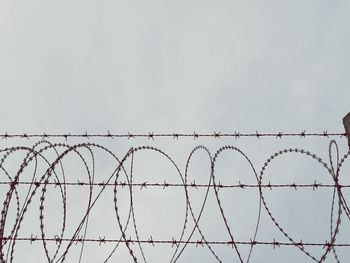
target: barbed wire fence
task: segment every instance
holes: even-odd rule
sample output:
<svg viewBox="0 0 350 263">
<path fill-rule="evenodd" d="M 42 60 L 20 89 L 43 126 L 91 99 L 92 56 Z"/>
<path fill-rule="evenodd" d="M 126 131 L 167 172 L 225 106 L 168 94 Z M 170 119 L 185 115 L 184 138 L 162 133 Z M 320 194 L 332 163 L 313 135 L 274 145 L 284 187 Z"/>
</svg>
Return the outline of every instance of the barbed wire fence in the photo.
<svg viewBox="0 0 350 263">
<path fill-rule="evenodd" d="M 31 245 L 41 244 L 41 252 L 45 262 L 72 262 L 71 251 L 78 247 L 78 252 L 74 262 L 84 262 L 85 247 L 89 244 L 100 247 L 112 245 L 102 262 L 111 262 L 117 258 L 116 254 L 119 249 L 126 251 L 130 262 L 151 262 L 146 252 L 146 247 L 166 246 L 171 248 L 171 256 L 166 262 L 180 262 L 189 247 L 204 248 L 210 253 L 212 262 L 229 262 L 217 251 L 217 247 L 225 247 L 232 250 L 231 262 L 257 262 L 252 255 L 257 247 L 267 247 L 279 250 L 289 247 L 294 248 L 312 262 L 324 262 L 330 258 L 338 263 L 347 260 L 339 256 L 338 249 L 350 247 L 350 242 L 338 242 L 337 238 L 341 232 L 341 225 L 350 219 L 350 210 L 344 190 L 349 189 L 350 184 L 340 182 L 340 173 L 349 156 L 350 150 L 341 157 L 336 140 L 332 138 L 347 138 L 345 133 L 331 133 L 327 131 L 319 133 L 308 133 L 304 131 L 297 133 L 261 133 L 257 131 L 253 133 L 178 133 L 110 134 L 90 134 L 86 132 L 82 134 L 11 134 L 5 133 L 0 136 L 3 140 L 19 139 L 40 140 L 31 146 L 16 146 L 0 149 L 0 182 L 2 202 L 0 229 L 0 262 L 17 262 L 16 259 L 22 252 L 18 245 L 22 242 Z M 296 148 L 283 149 L 272 154 L 264 163 L 261 169 L 257 169 L 253 162 L 244 151 L 234 145 L 224 145 L 214 152 L 201 145 L 193 148 L 187 158 L 185 167 L 180 167 L 175 160 L 160 148 L 148 145 L 129 148 L 126 153 L 118 156 L 111 148 L 95 142 L 95 138 L 112 139 L 124 138 L 130 140 L 137 138 L 152 140 L 163 138 L 178 140 L 182 138 L 200 139 L 205 137 L 214 139 L 229 138 L 238 139 L 248 137 L 262 138 L 271 137 L 278 139 L 293 137 L 302 139 L 310 137 L 321 137 L 330 138 L 328 152 L 329 160 L 326 161 L 308 150 Z M 274 189 L 291 190 L 305 189 L 310 192 L 316 192 L 322 189 L 329 189 L 333 192 L 329 212 L 329 234 L 326 240 L 311 242 L 294 239 L 274 214 L 265 193 Z M 172 189 L 182 190 L 184 202 L 184 218 L 179 224 L 181 231 L 166 239 L 155 238 L 158 233 L 153 233 L 147 237 L 142 236 L 139 224 L 143 219 L 137 216 L 134 196 L 136 191 L 154 191 L 155 188 L 165 191 Z M 221 190 L 234 191 L 236 189 L 243 190 L 254 189 L 259 196 L 259 204 L 253 234 L 247 241 L 237 239 L 220 194 Z M 265 179 L 266 171 L 276 159 L 289 154 L 293 154 L 315 161 L 330 178 L 331 183 L 323 183 L 316 180 L 312 183 L 274 183 Z M 154 182 L 151 174 L 147 180 L 141 182 L 135 181 L 136 155 L 143 152 L 151 152 L 164 159 L 174 168 L 178 177 L 177 183 L 166 179 Z M 255 183 L 240 182 L 232 184 L 222 183 L 217 176 L 218 161 L 223 153 L 229 151 L 238 154 L 248 165 L 255 179 Z M 109 203 L 113 206 L 114 216 L 112 220 L 118 230 L 118 235 L 107 237 L 103 235 L 89 236 L 91 214 L 107 191 L 111 193 Z M 220 240 L 208 239 L 201 224 L 210 194 L 214 196 L 226 235 Z M 208 156 L 210 167 L 210 174 L 206 183 L 197 183 L 189 178 L 188 173 L 192 158 L 200 151 Z M 88 194 L 82 198 L 86 206 L 78 217 L 76 225 L 72 226 L 68 219 L 70 202 L 68 190 L 72 186 L 78 196 L 81 191 Z M 260 240 L 258 235 L 262 212 L 267 213 L 270 220 L 284 239 Z M 82 164 L 86 179 L 73 181 L 66 173 L 65 164 L 67 157 L 75 155 L 74 160 Z M 60 224 L 49 221 L 47 198 L 50 191 L 57 191 L 61 203 L 57 208 Z M 111 160 L 113 171 L 101 181 L 96 171 L 97 162 L 96 153 L 101 152 Z M 201 189 L 205 192 L 199 211 L 195 211 L 190 191 Z M 29 233 L 31 229 L 22 231 L 24 222 L 29 220 L 33 226 L 36 221 L 39 228 L 39 233 Z M 68 139 L 81 138 L 87 142 L 69 144 Z M 313 247 L 321 248 L 322 254 L 316 255 L 309 250 Z M 48 226 L 58 224 L 60 230 L 55 233 Z M 121 191 L 127 191 L 127 210 Z M 49 139 L 62 139 L 64 142 L 50 142 Z M 247 253 L 242 253 L 242 247 L 246 247 Z M 33 210 L 38 212 L 37 216 L 33 216 Z M 98 232 L 99 226 L 94 225 Z"/>
<path fill-rule="evenodd" d="M 50 139 L 51 138 L 62 138 L 66 139 L 73 138 L 85 138 L 89 139 L 98 138 L 108 138 L 112 139 L 117 138 L 125 138 L 129 139 L 140 138 L 147 138 L 153 140 L 157 138 L 174 138 L 172 139 L 189 138 L 197 139 L 200 138 L 214 138 L 218 139 L 223 138 L 235 138 L 235 139 L 247 137 L 257 137 L 255 138 L 270 137 L 280 138 L 287 137 L 298 137 L 302 138 L 309 137 L 342 137 L 347 135 L 343 132 L 330 132 L 326 131 L 320 132 L 308 132 L 304 130 L 300 132 L 274 132 L 270 133 L 260 132 L 257 131 L 253 133 L 236 132 L 230 133 L 224 132 L 202 133 L 192 132 L 194 133 L 180 133 L 176 132 L 170 133 L 156 133 L 152 132 L 146 133 L 134 133 L 130 132 L 126 133 L 112 133 L 108 130 L 105 134 L 97 133 L 89 133 L 86 131 L 80 134 L 76 133 L 64 133 L 50 134 L 44 133 L 40 134 L 18 133 L 17 134 L 7 133 L 0 134 L 0 138 L 4 139 L 23 138 L 29 139 L 34 138 Z"/>
</svg>

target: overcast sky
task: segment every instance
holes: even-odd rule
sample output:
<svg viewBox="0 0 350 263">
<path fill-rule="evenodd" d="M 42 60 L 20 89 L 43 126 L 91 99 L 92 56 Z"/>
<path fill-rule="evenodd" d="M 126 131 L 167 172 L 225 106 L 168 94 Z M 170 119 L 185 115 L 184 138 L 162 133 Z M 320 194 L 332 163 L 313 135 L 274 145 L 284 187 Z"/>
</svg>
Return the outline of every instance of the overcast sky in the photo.
<svg viewBox="0 0 350 263">
<path fill-rule="evenodd" d="M 349 111 L 350 55 L 350 2 L 345 0 L 291 1 L 209 1 L 205 0 L 153 1 L 98 1 L 84 0 L 40 1 L 16 1 L 0 0 L 0 133 L 49 133 L 72 132 L 112 133 L 185 132 L 266 132 L 299 132 L 304 130 L 312 132 L 343 132 L 341 118 Z M 182 173 L 185 169 L 185 160 L 194 146 L 200 143 L 210 147 L 212 154 L 224 144 L 237 145 L 252 158 L 258 172 L 268 156 L 285 147 L 297 147 L 306 148 L 318 154 L 327 161 L 329 138 L 317 139 L 284 139 L 198 140 L 184 139 L 178 143 L 166 138 L 160 141 L 134 140 L 97 141 L 113 149 L 121 158 L 129 147 L 146 144 L 155 145 L 170 153 L 179 164 Z M 285 157 L 281 163 L 271 167 L 272 177 L 283 171 L 293 179 L 303 181 L 303 175 L 313 173 L 309 180 L 312 184 L 324 170 L 311 160 Z M 313 262 L 297 249 L 278 251 L 262 247 L 252 254 L 251 262 L 287 262 L 286 256 L 293 262 Z M 140 152 L 138 171 L 143 171 L 146 177 L 153 173 L 155 177 L 147 180 L 164 181 L 164 171 L 171 170 L 175 179 L 175 171 L 166 160 L 160 165 L 155 157 Z M 293 226 L 291 232 L 302 235 L 329 211 L 331 191 L 323 195 L 310 197 L 310 208 L 323 198 L 328 201 L 326 210 L 316 209 L 320 215 L 309 216 Z M 223 221 L 210 214 L 219 214 L 214 198 L 203 221 L 209 237 L 227 239 L 227 233 L 222 231 Z M 235 155 L 235 160 L 225 159 L 217 164 L 222 170 L 222 181 L 228 180 L 233 170 L 244 171 L 250 179 L 243 178 L 233 180 L 255 180 L 249 166 Z M 194 250 L 179 258 L 179 262 L 215 262 L 215 258 L 207 250 Z M 280 217 L 290 222 L 291 213 L 286 204 L 294 198 L 276 194 L 270 198 L 279 201 L 274 205 L 281 211 Z M 280 234 L 268 219 L 266 213 L 259 240 L 270 240 Z M 245 199 L 248 203 L 236 208 L 251 207 L 253 212 L 246 211 L 247 216 L 238 218 L 242 224 L 257 210 L 254 193 Z M 210 165 L 205 154 L 201 153 L 193 166 L 201 173 L 208 173 Z M 152 209 L 151 201 L 144 204 L 140 196 L 138 221 L 147 222 L 147 209 Z M 147 262 L 167 262 L 166 251 L 158 252 L 153 248 Z M 223 262 L 239 262 L 231 248 L 218 252 Z M 251 239 L 253 226 L 243 225 L 241 239 Z M 1 149 L 12 144 L 34 144 L 35 141 L 0 141 Z M 329 236 L 316 235 L 322 230 L 315 230 L 315 235 L 310 234 L 311 241 L 324 242 Z M 164 221 L 155 216 L 154 223 L 158 228 L 160 238 L 167 230 L 159 226 Z M 100 162 L 111 169 L 116 164 L 102 154 Z M 338 139 L 341 154 L 346 154 L 347 146 L 344 139 Z M 95 237 L 100 231 L 96 223 L 90 235 Z M 329 233 L 328 217 L 322 231 Z M 233 198 L 222 196 L 228 207 Z M 340 251 L 343 263 L 350 255 Z M 203 179 L 197 174 L 196 181 L 208 181 L 209 175 Z M 81 262 L 97 262 L 88 256 Z M 179 227 L 176 219 L 167 226 Z M 90 252 L 97 254 L 101 252 L 92 246 Z M 36 257 L 37 262 L 47 262 L 45 258 Z M 149 198 L 159 200 L 161 193 Z M 77 262 L 74 256 L 66 262 Z M 131 259 L 127 254 L 123 262 Z M 328 262 L 336 262 L 331 257 Z"/>
</svg>

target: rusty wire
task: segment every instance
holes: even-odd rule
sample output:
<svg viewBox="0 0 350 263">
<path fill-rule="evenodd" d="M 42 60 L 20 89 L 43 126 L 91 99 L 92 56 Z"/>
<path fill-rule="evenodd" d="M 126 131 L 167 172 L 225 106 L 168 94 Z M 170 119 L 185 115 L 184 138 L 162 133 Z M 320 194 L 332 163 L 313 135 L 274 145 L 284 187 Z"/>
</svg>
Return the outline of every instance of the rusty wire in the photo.
<svg viewBox="0 0 350 263">
<path fill-rule="evenodd" d="M 95 137 L 99 136 L 118 137 L 117 135 L 86 135 L 6 135 L 5 138 L 18 137 L 22 138 L 41 137 L 45 138 L 32 146 L 18 146 L 1 149 L 0 169 L 4 172 L 7 178 L 1 178 L 0 186 L 8 187 L 8 191 L 4 195 L 4 200 L 1 213 L 0 230 L 0 262 L 15 262 L 16 254 L 21 252 L 15 249 L 18 242 L 42 243 L 44 254 L 48 262 L 62 262 L 66 261 L 72 246 L 81 245 L 79 263 L 84 252 L 84 245 L 88 242 L 101 246 L 108 243 L 113 244 L 114 248 L 106 258 L 104 262 L 110 262 L 115 251 L 122 246 L 126 248 L 133 262 L 148 262 L 147 254 L 144 250 L 144 246 L 168 245 L 175 249 L 169 262 L 177 262 L 188 246 L 196 246 L 207 247 L 216 262 L 224 262 L 216 252 L 214 246 L 230 246 L 237 262 L 250 262 L 253 251 L 256 246 L 269 246 L 280 249 L 287 246 L 294 247 L 302 252 L 305 256 L 313 261 L 322 262 L 329 256 L 333 256 L 336 261 L 340 262 L 337 247 L 349 247 L 350 243 L 338 243 L 337 239 L 342 219 L 350 220 L 350 210 L 342 191 L 350 186 L 339 182 L 340 170 L 350 153 L 349 151 L 340 159 L 336 141 L 331 141 L 329 147 L 329 164 L 311 152 L 301 149 L 284 149 L 275 153 L 268 158 L 260 170 L 256 170 L 255 166 L 245 153 L 235 146 L 223 146 L 212 155 L 206 147 L 198 146 L 192 150 L 187 160 L 184 173 L 168 154 L 158 148 L 150 146 L 142 146 L 129 149 L 126 154 L 119 158 L 109 149 L 97 143 L 88 142 L 71 145 L 64 143 L 49 143 L 46 138 L 58 137 Z M 293 190 L 304 189 L 309 189 L 313 191 L 323 188 L 333 189 L 333 196 L 331 210 L 330 234 L 328 240 L 319 242 L 305 242 L 293 239 L 273 214 L 265 197 L 265 193 L 276 188 Z M 144 190 L 151 189 L 155 187 L 165 190 L 177 187 L 185 190 L 185 215 L 180 235 L 169 240 L 153 239 L 151 235 L 148 239 L 142 239 L 139 234 L 138 219 L 135 215 L 133 193 L 135 189 Z M 236 240 L 235 236 L 230 227 L 220 196 L 221 189 L 239 189 L 244 190 L 250 188 L 257 189 L 259 194 L 259 209 L 254 234 L 250 240 Z M 334 183 L 330 184 L 324 184 L 317 182 L 310 184 L 302 184 L 295 182 L 287 184 L 276 184 L 269 182 L 265 182 L 265 172 L 275 159 L 287 154 L 297 154 L 314 160 L 322 166 L 327 174 L 331 177 Z M 167 159 L 175 169 L 182 183 L 162 182 L 133 182 L 134 154 L 144 151 L 152 151 Z M 116 221 L 121 234 L 118 238 L 95 237 L 87 237 L 87 231 L 90 213 L 101 195 L 109 187 L 113 188 L 113 199 Z M 217 161 L 222 153 L 228 151 L 232 151 L 239 154 L 250 166 L 256 180 L 255 184 L 238 183 L 238 184 L 222 184 L 216 177 L 216 171 Z M 215 195 L 220 214 L 228 234 L 229 240 L 216 241 L 207 239 L 200 225 L 200 221 L 210 190 Z M 87 187 L 89 191 L 86 210 L 71 238 L 64 235 L 67 228 L 67 187 Z M 62 219 L 61 232 L 51 237 L 46 233 L 45 222 L 45 207 L 46 195 L 51 186 L 59 190 L 62 201 Z M 204 184 L 189 181 L 187 175 L 192 156 L 199 151 L 205 152 L 211 165 L 211 171 L 208 183 Z M 40 235 L 21 236 L 20 232 L 22 223 L 29 209 L 35 209 L 30 206 L 35 195 L 40 195 L 39 209 Z M 269 241 L 256 239 L 262 210 L 267 212 L 271 220 L 280 232 L 287 238 L 288 242 L 275 240 Z M 65 175 L 62 160 L 72 154 L 76 155 L 82 162 L 87 174 L 87 180 L 74 182 L 68 180 Z M 99 149 L 111 157 L 117 165 L 107 180 L 100 182 L 96 181 L 95 174 L 95 153 Z M 199 213 L 196 216 L 192 206 L 188 189 L 206 188 L 206 193 Z M 126 223 L 122 224 L 118 191 L 123 188 L 128 189 L 130 198 L 129 208 Z M 9 174 L 4 165 L 9 157 L 20 152 L 25 153 L 25 158 L 14 175 Z M 239 136 L 254 136 L 258 137 L 269 136 L 280 138 L 284 136 L 343 136 L 343 133 L 331 134 L 327 133 L 317 134 L 264 134 L 254 133 Z M 34 165 L 32 179 L 25 181 L 20 178 L 29 165 Z M 14 222 L 9 221 L 9 207 L 11 202 L 16 202 L 16 213 Z M 307 247 L 322 247 L 324 252 L 319 258 L 309 251 Z M 30 186 L 22 203 L 19 198 L 20 185 Z M 39 159 L 46 163 L 47 167 L 42 175 L 37 174 Z M 250 246 L 249 254 L 246 258 L 241 254 L 240 246 Z M 48 150 L 53 150 L 57 157 L 53 160 L 49 160 L 45 155 Z M 209 135 L 199 135 L 194 138 L 207 137 L 235 136 L 231 134 Z M 134 228 L 135 238 L 127 237 L 126 228 Z M 148 137 L 151 135 L 131 135 L 119 135 L 126 138 L 142 137 Z M 336 147 L 336 161 L 332 160 L 332 146 Z M 48 242 L 56 244 L 55 251 L 49 251 Z M 82 154 L 83 149 L 88 150 L 90 157 L 90 165 L 87 157 Z M 201 240 L 194 240 L 193 235 L 196 231 L 200 234 Z M 151 138 L 159 136 L 175 136 L 172 134 L 152 134 Z M 127 170 L 126 161 L 131 161 L 130 171 Z M 93 197 L 93 191 L 96 187 L 99 193 Z M 188 137 L 194 135 L 179 134 L 178 138 L 184 136 Z M 189 221 L 193 221 L 194 227 L 189 227 Z M 5 227 L 11 230 L 5 234 Z M 62 173 L 61 179 L 57 173 Z M 120 179 L 123 174 L 125 180 Z M 135 253 L 137 249 L 139 254 Z"/>
<path fill-rule="evenodd" d="M 281 132 L 283 131 L 269 133 L 256 131 L 248 133 L 244 132 L 224 132 L 202 133 L 192 132 L 194 133 L 180 133 L 176 132 L 168 133 L 156 133 L 152 132 L 144 133 L 134 133 L 130 132 L 126 133 L 112 133 L 108 130 L 105 134 L 99 133 L 89 133 L 86 131 L 83 133 L 43 133 L 39 134 L 35 133 L 6 133 L 0 134 L 0 138 L 5 139 L 20 138 L 29 139 L 33 138 L 45 139 L 56 138 L 60 139 L 79 138 L 91 139 L 98 138 L 111 138 L 109 139 L 120 138 L 132 139 L 139 138 L 145 138 L 153 140 L 157 138 L 173 138 L 171 139 L 190 138 L 196 139 L 203 138 L 213 138 L 217 139 L 224 138 L 233 138 L 235 139 L 247 137 L 254 137 L 259 139 L 265 137 L 281 138 L 292 137 L 306 138 L 307 137 L 346 137 L 346 133 L 342 132 L 330 132 L 326 131 L 318 132 L 308 132 L 304 130 L 300 132 Z"/>
</svg>

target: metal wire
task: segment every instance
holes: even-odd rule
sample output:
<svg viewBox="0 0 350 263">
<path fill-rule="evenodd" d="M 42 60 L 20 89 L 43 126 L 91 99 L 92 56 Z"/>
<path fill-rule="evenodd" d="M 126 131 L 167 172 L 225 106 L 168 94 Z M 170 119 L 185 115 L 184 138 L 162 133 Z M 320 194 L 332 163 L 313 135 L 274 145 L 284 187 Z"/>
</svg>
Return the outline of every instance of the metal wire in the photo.
<svg viewBox="0 0 350 263">
<path fill-rule="evenodd" d="M 177 262 L 189 246 L 206 247 L 216 262 L 225 262 L 216 251 L 216 246 L 226 246 L 231 248 L 233 257 L 239 262 L 249 262 L 253 260 L 253 251 L 256 246 L 269 246 L 274 248 L 293 247 L 313 261 L 322 262 L 328 257 L 333 256 L 336 261 L 341 262 L 337 249 L 341 247 L 349 247 L 350 244 L 337 242 L 342 219 L 350 220 L 350 210 L 342 190 L 350 188 L 349 184 L 340 184 L 339 177 L 341 169 L 349 155 L 350 151 L 340 158 L 336 141 L 330 141 L 329 152 L 329 164 L 314 154 L 303 149 L 284 149 L 273 154 L 266 160 L 261 169 L 257 170 L 250 158 L 241 149 L 230 145 L 221 147 L 212 155 L 206 147 L 200 146 L 193 149 L 187 159 L 186 166 L 183 173 L 174 160 L 166 153 L 158 148 L 150 146 L 142 146 L 129 149 L 125 155 L 119 157 L 109 149 L 97 143 L 89 142 L 70 145 L 65 143 L 51 143 L 43 139 L 31 147 L 17 146 L 1 149 L 0 169 L 5 177 L 0 179 L 0 186 L 6 188 L 1 214 L 0 229 L 0 262 L 15 262 L 16 255 L 22 253 L 16 249 L 18 242 L 42 243 L 43 252 L 48 262 L 60 262 L 69 261 L 69 252 L 73 246 L 80 246 L 79 261 L 80 263 L 85 252 L 85 243 L 94 243 L 99 246 L 111 243 L 114 248 L 103 262 L 111 262 L 116 251 L 122 247 L 126 248 L 133 262 L 148 262 L 148 256 L 144 246 L 155 246 L 162 245 L 174 247 L 170 262 Z M 272 191 L 280 188 L 286 191 L 309 190 L 313 192 L 328 189 L 333 190 L 331 210 L 330 233 L 327 241 L 313 242 L 306 242 L 295 240 L 274 215 L 266 198 L 266 191 Z M 145 239 L 140 234 L 139 222 L 143 219 L 136 216 L 133 196 L 135 191 L 151 191 L 157 188 L 167 190 L 176 188 L 183 189 L 185 198 L 184 210 L 185 214 L 180 235 L 167 240 L 149 238 Z M 274 161 L 282 156 L 296 154 L 315 161 L 322 167 L 333 183 L 326 184 L 319 182 L 304 184 L 293 182 L 286 184 L 275 184 L 265 180 L 265 173 Z M 233 231 L 221 198 L 221 191 L 236 191 L 255 189 L 259 196 L 259 204 L 254 232 L 250 240 L 237 240 Z M 136 182 L 134 176 L 134 156 L 141 152 L 153 152 L 170 163 L 175 168 L 180 184 L 168 181 L 158 182 L 147 181 Z M 101 195 L 110 187 L 113 191 L 113 203 L 116 224 L 121 234 L 117 238 L 95 237 L 88 237 L 89 217 Z M 217 177 L 217 162 L 223 153 L 230 151 L 241 156 L 243 161 L 248 163 L 257 183 L 222 184 Z M 219 208 L 219 215 L 227 232 L 228 240 L 208 240 L 202 227 L 201 220 L 210 193 L 214 194 Z M 70 186 L 76 189 L 88 189 L 87 207 L 72 235 L 67 238 L 68 208 L 69 201 L 67 193 Z M 53 189 L 58 189 L 62 204 L 62 222 L 59 233 L 52 236 L 47 233 L 45 213 L 47 194 Z M 211 172 L 207 183 L 197 183 L 188 179 L 188 172 L 193 156 L 199 152 L 204 152 L 208 157 Z M 278 230 L 288 241 L 277 241 L 277 237 L 274 241 L 258 240 L 258 233 L 262 210 L 267 212 L 269 217 Z M 21 228 L 24 219 L 33 208 L 34 196 L 39 196 L 39 221 L 40 235 L 21 236 Z M 76 156 L 82 163 L 87 176 L 85 181 L 68 181 L 62 160 L 72 155 Z M 115 169 L 105 181 L 96 181 L 96 151 L 101 151 L 115 162 Z M 189 192 L 197 189 L 206 190 L 199 212 L 195 213 Z M 286 136 L 343 136 L 344 134 L 285 134 L 256 134 L 239 135 L 259 137 L 270 136 L 280 138 Z M 6 167 L 9 158 L 24 153 L 25 157 L 13 175 Z M 122 189 L 126 189 L 130 196 L 128 214 L 122 214 L 119 194 Z M 45 138 L 52 137 L 95 137 L 99 136 L 118 137 L 118 135 L 89 135 L 45 135 Z M 310 253 L 309 247 L 320 247 L 324 250 L 320 257 Z M 6 135 L 5 138 L 23 138 L 39 137 L 43 135 Z M 23 174 L 28 170 L 32 171 L 31 180 L 22 180 Z M 214 135 L 199 135 L 194 138 L 205 137 L 220 138 L 226 134 Z M 241 246 L 249 246 L 248 256 L 242 254 Z M 151 136 L 150 135 L 127 135 L 119 136 L 130 138 Z M 16 214 L 10 214 L 10 205 L 15 202 Z M 163 136 L 174 136 L 169 134 L 152 134 L 151 138 Z M 131 229 L 135 233 L 132 239 L 126 232 Z M 336 146 L 336 159 L 333 159 L 333 146 Z M 54 251 L 50 251 L 50 242 L 56 245 Z M 200 240 L 194 239 L 194 232 L 199 233 Z M 39 174 L 40 167 L 45 164 L 44 172 Z M 184 134 L 180 134 L 174 138 L 191 136 Z M 47 156 L 54 151 L 55 159 Z M 22 193 L 25 196 L 23 200 L 19 197 Z M 122 222 L 121 217 L 126 219 Z"/>
<path fill-rule="evenodd" d="M 35 138 L 44 139 L 57 138 L 61 139 L 78 138 L 92 139 L 97 138 L 108 138 L 112 139 L 117 138 L 124 138 L 128 139 L 143 138 L 151 139 L 153 140 L 157 138 L 173 138 L 171 139 L 190 138 L 196 139 L 203 138 L 213 138 L 217 139 L 224 138 L 233 138 L 235 139 L 247 137 L 254 137 L 259 139 L 265 137 L 272 137 L 282 139 L 280 138 L 293 137 L 305 138 L 308 137 L 346 137 L 346 133 L 342 132 L 330 132 L 326 131 L 318 132 L 307 132 L 304 130 L 300 132 L 276 132 L 268 133 L 260 132 L 256 131 L 251 133 L 237 132 L 224 132 L 202 133 L 192 132 L 194 133 L 180 133 L 176 132 L 170 133 L 156 133 L 152 132 L 146 133 L 114 133 L 108 132 L 104 134 L 92 133 L 85 132 L 80 134 L 78 133 L 65 133 L 59 134 L 41 133 L 43 134 L 27 133 L 17 134 L 11 133 L 7 133 L 0 134 L 0 138 L 4 139 L 21 138 L 28 139 Z"/>
</svg>

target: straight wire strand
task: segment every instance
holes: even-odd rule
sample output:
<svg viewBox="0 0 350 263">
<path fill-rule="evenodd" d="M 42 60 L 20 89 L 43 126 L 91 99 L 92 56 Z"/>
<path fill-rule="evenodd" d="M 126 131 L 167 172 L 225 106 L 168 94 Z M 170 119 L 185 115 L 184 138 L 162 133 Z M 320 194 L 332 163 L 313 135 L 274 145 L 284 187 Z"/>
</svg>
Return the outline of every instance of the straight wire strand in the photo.
<svg viewBox="0 0 350 263">
<path fill-rule="evenodd" d="M 104 134 L 92 133 L 85 132 L 80 134 L 78 133 L 71 133 L 53 134 L 47 133 L 37 134 L 29 133 L 15 134 L 7 133 L 0 134 L 0 138 L 4 139 L 21 138 L 29 139 L 33 138 L 36 139 L 40 138 L 45 139 L 56 138 L 60 139 L 79 138 L 91 139 L 98 138 L 111 138 L 109 139 L 120 138 L 132 139 L 139 138 L 145 138 L 154 140 L 156 138 L 173 138 L 171 139 L 190 138 L 196 139 L 203 138 L 213 138 L 217 139 L 224 138 L 233 138 L 235 139 L 247 137 L 254 137 L 259 139 L 265 137 L 272 137 L 282 139 L 280 138 L 295 137 L 303 138 L 310 137 L 324 137 L 328 138 L 333 137 L 346 137 L 346 133 L 342 132 L 330 132 L 326 131 L 320 132 L 307 132 L 306 130 L 299 132 L 280 132 L 266 133 L 257 131 L 252 133 L 237 132 L 229 133 L 222 132 L 204 133 L 199 133 L 195 132 L 191 133 L 156 133 L 152 132 L 146 133 L 121 133 L 117 134 L 108 132 Z"/>
<path fill-rule="evenodd" d="M 24 241 L 33 243 L 42 241 L 55 242 L 74 242 L 75 245 L 84 243 L 85 242 L 98 243 L 99 246 L 108 244 L 109 243 L 125 243 L 137 245 L 143 244 L 147 244 L 152 246 L 157 245 L 171 245 L 172 247 L 176 247 L 182 244 L 198 246 L 204 247 L 205 243 L 201 240 L 193 241 L 176 240 L 174 237 L 170 240 L 163 240 L 149 239 L 145 240 L 131 239 L 124 240 L 116 239 L 109 239 L 105 237 L 91 238 L 82 238 L 78 237 L 74 239 L 64 238 L 57 238 L 57 236 L 53 236 L 52 238 L 45 238 L 45 239 L 32 235 L 28 237 L 17 237 L 16 240 L 19 241 Z M 277 241 L 275 238 L 271 241 L 257 241 L 259 240 L 251 241 L 233 241 L 237 245 L 262 246 L 271 246 L 275 249 L 277 248 L 281 248 L 285 246 L 302 247 L 322 247 L 323 249 L 327 249 L 331 247 L 350 247 L 350 243 L 337 243 L 331 244 L 327 241 L 323 243 L 301 242 L 294 243 L 290 242 Z M 217 245 L 232 246 L 233 242 L 230 240 L 226 241 L 206 241 L 207 244 L 212 245 Z M 3 240 L 14 240 L 10 237 L 4 237 Z"/>
<path fill-rule="evenodd" d="M 175 187 L 185 188 L 183 187 L 199 189 L 200 188 L 215 188 L 219 189 L 232 188 L 239 188 L 243 189 L 248 188 L 266 188 L 271 190 L 274 188 L 286 188 L 294 190 L 298 190 L 300 188 L 312 188 L 312 190 L 315 190 L 323 188 L 350 188 L 350 184 L 324 184 L 315 182 L 311 184 L 299 184 L 295 183 L 285 184 L 247 184 L 243 183 L 235 184 L 198 184 L 194 182 L 186 184 L 162 182 L 163 183 L 150 183 L 146 182 L 140 183 L 136 183 L 118 182 L 114 183 L 96 182 L 92 183 L 88 182 L 79 182 L 49 182 L 45 185 L 54 187 L 61 186 L 74 186 L 89 187 L 93 186 L 106 187 L 110 186 L 113 187 L 118 187 L 122 188 L 127 187 L 139 188 L 139 190 L 147 189 L 149 187 L 153 187 L 165 189 Z M 23 185 L 35 185 L 39 186 L 42 184 L 40 182 L 18 181 L 19 182 L 5 181 L 1 181 L 0 185 L 14 185 L 18 186 Z"/>
</svg>

